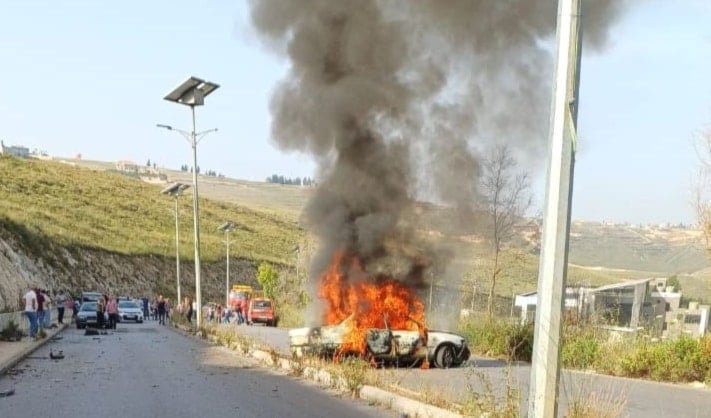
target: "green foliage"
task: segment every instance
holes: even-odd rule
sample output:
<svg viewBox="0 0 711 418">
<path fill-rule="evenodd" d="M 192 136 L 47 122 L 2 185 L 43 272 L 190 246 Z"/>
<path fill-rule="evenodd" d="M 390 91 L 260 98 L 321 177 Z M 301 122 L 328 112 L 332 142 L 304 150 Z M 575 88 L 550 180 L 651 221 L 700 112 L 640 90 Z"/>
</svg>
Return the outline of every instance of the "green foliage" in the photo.
<svg viewBox="0 0 711 418">
<path fill-rule="evenodd" d="M 711 337 L 705 337 L 699 340 L 683 336 L 675 340 L 658 343 L 643 343 L 621 360 L 622 370 L 631 377 L 639 377 L 650 378 L 654 380 L 676 382 L 705 381 L 711 377 Z"/>
<path fill-rule="evenodd" d="M 533 340 L 533 327 L 532 323 L 521 324 L 517 321 L 494 319 L 487 319 L 473 318 L 463 324 L 460 331 L 467 340 L 473 352 L 492 357 L 499 357 L 511 361 L 530 361 L 532 356 Z"/>
<path fill-rule="evenodd" d="M 562 349 L 562 362 L 565 367 L 580 369 L 587 369 L 597 363 L 601 345 L 601 338 L 593 327 L 570 326 L 566 326 L 564 332 L 564 343 Z"/>
<path fill-rule="evenodd" d="M 24 336 L 24 332 L 20 329 L 18 325 L 14 320 L 10 320 L 7 325 L 0 333 L 0 340 L 5 341 L 20 341 L 23 336 Z"/>
<path fill-rule="evenodd" d="M 676 292 L 681 292 L 682 290 L 682 286 L 677 275 L 673 275 L 667 279 L 667 286 L 673 286 Z"/>
<path fill-rule="evenodd" d="M 262 262 L 258 268 L 256 280 L 260 284 L 264 292 L 265 296 L 269 298 L 274 300 L 276 296 L 275 293 L 278 283 L 278 274 L 276 270 L 267 262 Z"/>
<path fill-rule="evenodd" d="M 173 256 L 175 252 L 175 231 L 174 200 L 160 193 L 161 187 L 127 177 L 121 174 L 75 167 L 55 162 L 20 159 L 4 156 L 0 160 L 0 232 L 6 231 L 19 238 L 20 244 L 31 254 L 45 258 L 57 268 L 67 264 L 56 257 L 59 251 L 48 251 L 60 246 L 71 252 L 75 248 L 92 248 L 128 255 L 152 255 Z M 206 262 L 216 262 L 224 259 L 224 246 L 221 234 L 214 232 L 227 218 L 248 227 L 236 230 L 233 238 L 240 243 L 234 249 L 236 257 L 254 260 L 265 260 L 280 264 L 291 264 L 290 250 L 303 234 L 296 222 L 271 214 L 240 206 L 200 198 L 201 242 L 201 258 Z M 188 194 L 178 199 L 180 220 L 180 257 L 191 261 L 194 255 L 193 246 L 192 196 Z"/>
</svg>

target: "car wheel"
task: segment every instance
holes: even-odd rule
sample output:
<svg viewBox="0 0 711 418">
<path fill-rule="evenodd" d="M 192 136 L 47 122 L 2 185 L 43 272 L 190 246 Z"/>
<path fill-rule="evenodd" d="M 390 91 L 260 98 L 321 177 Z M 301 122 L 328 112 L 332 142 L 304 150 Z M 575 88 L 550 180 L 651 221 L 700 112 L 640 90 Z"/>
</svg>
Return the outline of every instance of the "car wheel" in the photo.
<svg viewBox="0 0 711 418">
<path fill-rule="evenodd" d="M 449 368 L 453 365 L 455 358 L 454 347 L 449 344 L 443 344 L 436 349 L 434 360 L 436 367 L 444 369 Z"/>
</svg>

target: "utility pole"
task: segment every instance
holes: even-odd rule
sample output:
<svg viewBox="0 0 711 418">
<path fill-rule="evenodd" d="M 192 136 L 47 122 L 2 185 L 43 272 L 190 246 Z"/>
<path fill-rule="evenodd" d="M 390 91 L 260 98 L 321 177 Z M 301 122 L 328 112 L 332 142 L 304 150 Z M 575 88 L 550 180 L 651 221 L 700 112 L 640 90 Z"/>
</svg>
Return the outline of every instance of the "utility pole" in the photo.
<svg viewBox="0 0 711 418">
<path fill-rule="evenodd" d="M 580 20 L 582 0 L 558 0 L 556 64 L 552 98 L 549 134 L 549 160 L 538 284 L 533 354 L 531 371 L 528 414 L 530 418 L 553 418 L 557 416 L 560 369 L 562 318 L 567 268 L 574 166 L 579 82 L 579 72 L 581 53 Z"/>
</svg>

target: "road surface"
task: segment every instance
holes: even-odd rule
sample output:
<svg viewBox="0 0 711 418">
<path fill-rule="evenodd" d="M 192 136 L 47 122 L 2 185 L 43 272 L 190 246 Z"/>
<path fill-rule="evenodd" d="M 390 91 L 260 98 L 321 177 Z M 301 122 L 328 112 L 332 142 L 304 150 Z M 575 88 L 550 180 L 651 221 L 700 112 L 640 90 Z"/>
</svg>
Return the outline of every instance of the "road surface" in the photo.
<svg viewBox="0 0 711 418">
<path fill-rule="evenodd" d="M 618 403 L 623 403 L 623 416 L 631 418 L 670 417 L 674 418 L 711 417 L 711 389 L 699 388 L 689 385 L 660 383 L 636 379 L 618 378 L 574 371 L 564 371 L 561 378 L 559 415 L 564 416 L 570 403 L 588 399 L 598 405 L 610 404 L 608 409 L 616 407 Z M 530 365 L 526 363 L 507 364 L 497 360 L 481 358 L 471 358 L 466 367 L 445 370 L 431 369 L 427 370 L 413 369 L 385 369 L 380 371 L 382 384 L 401 388 L 413 394 L 426 393 L 458 403 L 465 403 L 472 398 L 472 390 L 482 393 L 494 392 L 501 399 L 509 387 L 520 393 L 522 411 L 526 410 L 529 387 Z M 281 352 L 288 353 L 288 330 L 284 329 L 258 326 L 238 326 L 238 332 L 263 341 Z M 485 389 L 490 383 L 492 390 Z"/>
<path fill-rule="evenodd" d="M 88 336 L 81 330 L 70 328 L 59 334 L 60 338 L 44 345 L 0 379 L 0 393 L 15 389 L 13 395 L 0 398 L 0 418 L 51 417 L 93 418 L 100 417 L 330 417 L 394 417 L 396 413 L 326 391 L 306 382 L 261 368 L 254 359 L 244 358 L 224 348 L 212 346 L 196 339 L 149 321 L 142 324 L 119 324 L 119 329 L 106 335 Z M 49 360 L 50 350 L 54 356 L 61 351 L 64 358 L 60 360 Z"/>
</svg>

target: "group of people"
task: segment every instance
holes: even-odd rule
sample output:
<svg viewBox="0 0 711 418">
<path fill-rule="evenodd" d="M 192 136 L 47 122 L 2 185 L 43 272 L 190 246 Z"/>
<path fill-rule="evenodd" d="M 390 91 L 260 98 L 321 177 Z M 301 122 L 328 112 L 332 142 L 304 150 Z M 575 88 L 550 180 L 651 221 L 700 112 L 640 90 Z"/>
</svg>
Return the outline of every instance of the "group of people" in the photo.
<svg viewBox="0 0 711 418">
<path fill-rule="evenodd" d="M 208 307 L 207 314 L 207 320 L 211 323 L 220 323 L 229 324 L 233 318 L 235 324 L 240 325 L 246 322 L 244 311 L 245 309 L 241 300 L 233 305 L 233 309 L 227 306 L 223 307 L 223 305 L 211 303 Z"/>
<path fill-rule="evenodd" d="M 36 338 L 40 328 L 45 329 L 51 327 L 51 306 L 53 302 L 49 295 L 49 292 L 44 289 L 38 288 L 31 288 L 23 295 L 24 308 L 23 314 L 27 317 L 30 325 L 29 334 L 31 338 Z M 56 297 L 55 302 L 58 312 L 58 323 L 63 323 L 66 299 L 61 291 Z"/>
<path fill-rule="evenodd" d="M 119 320 L 118 302 L 117 298 L 104 294 L 96 301 L 96 306 L 97 328 L 115 329 Z"/>
<path fill-rule="evenodd" d="M 31 338 L 36 338 L 40 328 L 51 328 L 50 307 L 52 303 L 57 309 L 57 324 L 64 324 L 65 310 L 71 313 L 72 321 L 77 316 L 81 302 L 65 295 L 62 291 L 55 293 L 54 299 L 50 298 L 48 291 L 40 288 L 31 288 L 23 295 L 24 307 L 23 313 L 29 322 L 29 334 Z M 119 319 L 119 312 L 118 308 L 119 298 L 104 294 L 96 301 L 97 327 L 102 328 L 115 329 Z M 172 307 L 170 299 L 158 294 L 157 298 L 151 299 L 144 297 L 140 301 L 145 320 L 153 319 L 158 321 L 160 325 L 165 325 L 170 318 Z M 185 297 L 185 302 L 178 305 L 178 314 L 184 315 L 189 323 L 195 317 L 195 309 L 193 299 Z"/>
</svg>

